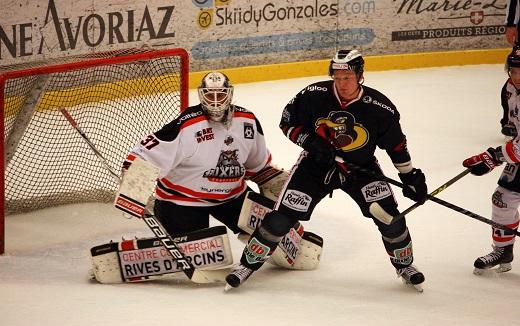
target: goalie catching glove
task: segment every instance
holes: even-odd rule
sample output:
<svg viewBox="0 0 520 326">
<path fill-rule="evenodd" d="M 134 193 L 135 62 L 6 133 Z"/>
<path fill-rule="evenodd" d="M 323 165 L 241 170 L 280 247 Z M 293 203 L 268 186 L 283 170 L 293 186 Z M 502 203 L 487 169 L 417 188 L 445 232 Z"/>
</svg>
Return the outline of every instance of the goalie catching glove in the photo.
<svg viewBox="0 0 520 326">
<path fill-rule="evenodd" d="M 288 178 L 288 173 L 282 169 L 278 169 L 277 167 L 270 165 L 266 165 L 263 169 L 250 178 L 250 180 L 258 185 L 259 190 L 261 194 L 271 200 L 276 201 L 278 197 L 282 190 L 285 183 Z"/>
</svg>

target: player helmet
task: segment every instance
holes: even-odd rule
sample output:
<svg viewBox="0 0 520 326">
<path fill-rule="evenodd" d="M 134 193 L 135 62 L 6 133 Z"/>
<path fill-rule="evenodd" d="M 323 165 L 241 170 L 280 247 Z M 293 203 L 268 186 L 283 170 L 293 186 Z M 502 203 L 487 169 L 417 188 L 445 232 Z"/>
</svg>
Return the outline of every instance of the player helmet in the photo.
<svg viewBox="0 0 520 326">
<path fill-rule="evenodd" d="M 230 82 L 228 77 L 224 74 L 215 70 L 205 75 L 198 89 L 199 100 L 205 113 L 211 120 L 221 122 L 229 122 L 233 113 L 233 107 L 231 103 L 233 95 L 233 87 Z"/>
<path fill-rule="evenodd" d="M 515 45 L 512 50 L 510 54 L 508 55 L 506 65 L 506 69 L 508 72 L 510 68 L 516 67 L 520 67 L 520 46 L 516 45 Z"/>
<path fill-rule="evenodd" d="M 361 54 L 358 50 L 352 49 L 354 50 L 340 50 L 336 52 L 329 65 L 329 76 L 333 75 L 334 70 L 350 70 L 355 72 L 358 77 L 363 73 L 364 69 L 364 60 Z"/>
</svg>

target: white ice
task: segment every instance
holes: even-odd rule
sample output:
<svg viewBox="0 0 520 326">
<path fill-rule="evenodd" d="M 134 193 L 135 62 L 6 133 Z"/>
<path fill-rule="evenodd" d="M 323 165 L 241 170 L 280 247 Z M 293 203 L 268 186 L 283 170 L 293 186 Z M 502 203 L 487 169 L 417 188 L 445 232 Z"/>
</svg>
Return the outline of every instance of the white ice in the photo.
<svg viewBox="0 0 520 326">
<path fill-rule="evenodd" d="M 332 199 L 327 198 L 316 209 L 306 228 L 324 237 L 325 243 L 321 264 L 316 271 L 286 271 L 266 265 L 237 290 L 224 293 L 222 284 L 206 286 L 195 285 L 181 277 L 177 280 L 153 283 L 106 285 L 91 282 L 86 278 L 90 264 L 88 251 L 92 246 L 119 239 L 151 235 L 140 220 L 127 220 L 110 205 L 86 204 L 55 208 L 7 217 L 6 255 L 0 257 L 0 326 L 112 325 L 421 325 L 520 325 L 520 266 L 516 261 L 509 273 L 477 276 L 472 273 L 474 258 L 491 251 L 491 226 L 429 201 L 409 214 L 407 220 L 414 241 L 415 263 L 425 274 L 424 292 L 420 293 L 402 284 L 388 260 L 378 232 L 371 221 L 363 217 L 351 199 L 341 192 L 335 192 Z M 425 172 L 431 191 L 462 171 L 461 161 L 503 141 L 499 128 L 501 113 L 499 92 L 506 78 L 502 65 L 467 66 L 366 73 L 366 84 L 382 91 L 397 105 L 414 164 Z M 282 107 L 300 90 L 309 83 L 326 78 L 317 77 L 236 85 L 234 102 L 254 111 L 260 118 L 276 164 L 290 169 L 300 149 L 286 139 L 278 128 Z M 477 177 L 469 175 L 440 193 L 439 197 L 487 218 L 491 217 L 491 199 L 501 168 L 485 176 Z M 383 151 L 377 154 L 388 176 L 397 179 L 396 171 Z M 403 210 L 413 202 L 401 196 L 400 189 L 393 187 Z M 232 246 L 237 260 L 244 246 L 232 236 Z M 195 92 L 190 93 L 190 104 L 197 101 Z"/>
</svg>

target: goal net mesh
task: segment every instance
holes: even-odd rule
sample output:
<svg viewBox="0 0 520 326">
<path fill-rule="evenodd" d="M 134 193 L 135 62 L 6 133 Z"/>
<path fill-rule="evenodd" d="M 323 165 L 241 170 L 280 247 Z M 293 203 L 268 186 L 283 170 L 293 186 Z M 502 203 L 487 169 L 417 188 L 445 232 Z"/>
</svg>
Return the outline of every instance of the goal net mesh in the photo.
<svg viewBox="0 0 520 326">
<path fill-rule="evenodd" d="M 85 202 L 110 202 L 113 198 L 119 184 L 58 109 L 66 108 L 114 171 L 120 172 L 122 164 L 129 150 L 143 136 L 156 130 L 176 117 L 187 104 L 188 57 L 185 51 L 180 49 L 162 50 L 129 49 L 67 58 L 56 61 L 15 67 L 0 72 L 0 104 L 4 117 L 4 213 L 11 214 L 65 204 Z"/>
</svg>

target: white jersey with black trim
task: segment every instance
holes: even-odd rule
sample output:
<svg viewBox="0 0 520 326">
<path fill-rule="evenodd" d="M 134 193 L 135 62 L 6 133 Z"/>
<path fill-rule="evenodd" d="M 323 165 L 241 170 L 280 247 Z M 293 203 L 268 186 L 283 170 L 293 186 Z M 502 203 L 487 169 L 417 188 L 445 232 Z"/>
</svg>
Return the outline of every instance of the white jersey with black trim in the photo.
<svg viewBox="0 0 520 326">
<path fill-rule="evenodd" d="M 145 137 L 132 149 L 125 163 L 126 167 L 138 156 L 158 166 L 161 170 L 156 189 L 157 198 L 186 206 L 213 206 L 239 196 L 247 188 L 245 179 L 259 171 L 271 161 L 271 155 L 266 146 L 262 129 L 260 124 L 253 113 L 243 108 L 236 106 L 231 124 L 228 128 L 222 123 L 208 120 L 199 104 L 188 108 L 177 118 L 158 131 Z"/>
</svg>

